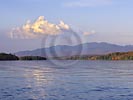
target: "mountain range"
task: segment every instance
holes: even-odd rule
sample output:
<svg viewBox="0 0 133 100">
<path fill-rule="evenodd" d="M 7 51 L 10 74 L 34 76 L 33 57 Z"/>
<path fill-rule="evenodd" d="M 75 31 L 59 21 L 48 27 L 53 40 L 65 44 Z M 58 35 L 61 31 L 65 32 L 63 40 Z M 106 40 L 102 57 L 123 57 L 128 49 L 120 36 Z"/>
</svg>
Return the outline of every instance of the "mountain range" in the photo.
<svg viewBox="0 0 133 100">
<path fill-rule="evenodd" d="M 53 46 L 46 48 L 42 48 L 34 50 L 28 51 L 29 50 L 25 51 L 16 52 L 15 55 L 20 56 L 36 56 L 51 57 L 65 57 L 79 55 L 100 55 L 116 52 L 124 52 L 133 51 L 133 45 L 126 45 L 124 46 L 113 44 L 102 42 L 98 43 L 96 42 L 92 42 L 90 43 L 86 43 L 73 46 L 65 45 L 61 45 Z"/>
</svg>

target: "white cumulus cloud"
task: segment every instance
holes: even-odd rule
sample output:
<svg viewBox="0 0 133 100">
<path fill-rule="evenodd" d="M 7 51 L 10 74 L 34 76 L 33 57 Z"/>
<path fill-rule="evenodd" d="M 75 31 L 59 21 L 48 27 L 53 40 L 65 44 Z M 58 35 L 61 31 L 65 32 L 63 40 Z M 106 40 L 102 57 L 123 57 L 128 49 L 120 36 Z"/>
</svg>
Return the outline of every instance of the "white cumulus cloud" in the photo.
<svg viewBox="0 0 133 100">
<path fill-rule="evenodd" d="M 51 23 L 44 19 L 44 16 L 40 16 L 36 21 L 32 23 L 29 21 L 25 22 L 27 23 L 21 27 L 17 27 L 12 29 L 12 31 L 10 33 L 11 37 L 14 38 L 34 38 L 46 35 L 57 35 L 63 33 L 65 31 L 71 31 L 71 28 L 66 24 L 62 21 L 60 21 L 60 23 L 58 25 Z"/>
<path fill-rule="evenodd" d="M 94 31 L 92 32 L 75 32 L 70 26 L 66 24 L 62 21 L 61 20 L 59 24 L 55 24 L 48 22 L 45 18 L 44 20 L 44 16 L 40 16 L 38 19 L 33 22 L 32 22 L 28 20 L 23 26 L 19 27 L 13 28 L 10 33 L 11 38 L 21 38 L 26 39 L 37 38 L 42 37 L 46 35 L 50 35 L 51 36 L 65 34 L 69 35 L 74 34 L 76 33 L 77 35 L 80 34 L 82 35 L 80 36 L 87 35 L 94 33 Z"/>
</svg>

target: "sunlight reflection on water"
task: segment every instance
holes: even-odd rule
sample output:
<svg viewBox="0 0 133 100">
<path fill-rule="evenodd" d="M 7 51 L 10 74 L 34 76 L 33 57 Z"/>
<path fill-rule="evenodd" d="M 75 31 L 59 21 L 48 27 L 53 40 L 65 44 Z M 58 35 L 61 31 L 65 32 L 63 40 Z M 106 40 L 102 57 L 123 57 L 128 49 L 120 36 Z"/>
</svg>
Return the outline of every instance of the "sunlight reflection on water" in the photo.
<svg viewBox="0 0 133 100">
<path fill-rule="evenodd" d="M 133 100 L 133 62 L 131 61 L 119 61 L 115 62 L 101 61 L 79 61 L 75 64 L 71 66 L 64 67 L 60 66 L 56 66 L 51 64 L 46 61 L 29 61 L 21 62 L 23 61 L 20 61 L 16 62 L 0 62 L 0 100 Z"/>
</svg>

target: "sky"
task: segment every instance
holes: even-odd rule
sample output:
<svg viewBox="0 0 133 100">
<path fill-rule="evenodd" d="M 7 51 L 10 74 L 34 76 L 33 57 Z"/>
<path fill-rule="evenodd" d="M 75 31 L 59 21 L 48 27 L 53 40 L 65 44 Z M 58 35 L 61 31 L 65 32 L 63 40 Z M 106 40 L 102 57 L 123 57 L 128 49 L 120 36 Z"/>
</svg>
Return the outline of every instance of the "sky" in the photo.
<svg viewBox="0 0 133 100">
<path fill-rule="evenodd" d="M 51 42 L 48 41 L 54 40 L 52 44 L 56 45 L 61 44 L 75 44 L 75 42 L 79 43 L 77 38 L 80 38 L 80 43 L 93 42 L 105 42 L 117 44 L 122 45 L 133 45 L 133 12 L 132 14 L 133 8 L 133 0 L 1 0 L 0 3 L 0 52 L 14 52 L 26 50 L 31 50 L 39 48 L 44 47 L 43 43 L 45 38 L 50 38 L 45 45 Z M 75 34 L 78 36 L 76 38 Z"/>
</svg>

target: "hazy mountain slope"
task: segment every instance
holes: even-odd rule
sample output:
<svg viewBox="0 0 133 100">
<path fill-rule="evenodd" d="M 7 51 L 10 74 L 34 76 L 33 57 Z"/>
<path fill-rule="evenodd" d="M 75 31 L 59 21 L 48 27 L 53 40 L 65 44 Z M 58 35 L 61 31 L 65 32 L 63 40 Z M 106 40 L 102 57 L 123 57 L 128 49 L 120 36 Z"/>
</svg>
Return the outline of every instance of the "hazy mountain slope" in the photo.
<svg viewBox="0 0 133 100">
<path fill-rule="evenodd" d="M 43 48 L 30 51 L 22 51 L 15 53 L 17 56 L 47 56 L 52 57 L 50 56 L 55 57 L 65 56 L 80 55 L 90 55 L 101 54 L 105 54 L 115 52 L 124 52 L 133 51 L 133 45 L 122 46 L 113 44 L 105 43 L 104 42 L 100 43 L 93 42 L 91 43 L 87 43 L 74 46 L 61 45 L 49 47 L 50 48 Z"/>
</svg>

